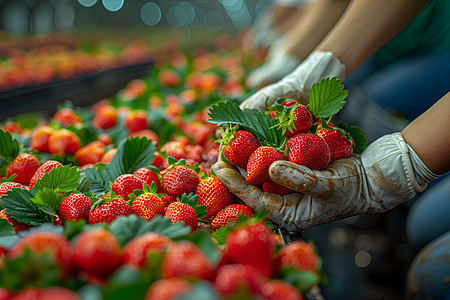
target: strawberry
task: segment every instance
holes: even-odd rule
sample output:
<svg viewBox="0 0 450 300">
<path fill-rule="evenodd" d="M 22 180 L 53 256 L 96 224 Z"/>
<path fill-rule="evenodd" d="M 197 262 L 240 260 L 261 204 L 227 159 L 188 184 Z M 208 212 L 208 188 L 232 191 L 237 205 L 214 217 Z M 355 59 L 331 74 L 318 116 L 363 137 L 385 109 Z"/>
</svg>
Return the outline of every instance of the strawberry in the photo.
<svg viewBox="0 0 450 300">
<path fill-rule="evenodd" d="M 165 205 L 163 201 L 156 195 L 151 193 L 145 193 L 140 195 L 133 200 L 131 207 L 132 212 L 148 221 L 152 219 L 157 215 L 163 215 L 164 213 Z"/>
<path fill-rule="evenodd" d="M 178 165 L 173 168 L 167 171 L 163 176 L 162 184 L 164 189 L 169 195 L 177 197 L 181 196 L 184 193 L 188 194 L 195 191 L 197 186 L 199 182 L 199 178 L 195 170 L 185 165 Z"/>
<path fill-rule="evenodd" d="M 211 222 L 210 225 L 212 230 L 216 230 L 219 228 L 236 223 L 238 219 L 241 214 L 245 214 L 249 218 L 253 217 L 253 212 L 251 208 L 245 205 L 239 204 L 232 204 L 227 206 L 220 211 L 218 213 Z"/>
<path fill-rule="evenodd" d="M 72 249 L 69 240 L 63 235 L 50 231 L 37 231 L 29 234 L 22 238 L 7 252 L 7 258 L 12 259 L 22 256 L 26 248 L 29 248 L 37 254 L 51 253 L 53 259 L 57 265 L 61 267 L 65 274 L 72 270 Z"/>
<path fill-rule="evenodd" d="M 125 126 L 131 134 L 131 132 L 137 132 L 141 130 L 147 129 L 148 126 L 147 121 L 147 114 L 145 111 L 141 110 L 131 111 L 125 119 Z"/>
<path fill-rule="evenodd" d="M 97 138 L 104 146 L 108 146 L 112 144 L 112 140 L 110 136 L 110 135 L 104 133 L 100 133 L 102 134 L 99 134 Z"/>
<path fill-rule="evenodd" d="M 165 151 L 167 156 L 169 157 L 169 156 L 174 158 L 177 160 L 179 160 L 187 157 L 187 153 L 185 149 L 185 144 L 179 141 L 169 141 L 161 147 L 161 151 L 163 152 Z"/>
<path fill-rule="evenodd" d="M 18 175 L 14 178 L 14 182 L 20 183 L 24 185 L 28 185 L 30 183 L 31 179 L 37 170 L 40 166 L 39 160 L 33 155 L 28 153 L 22 153 L 17 156 L 14 161 L 9 164 L 7 168 L 7 178 L 14 174 Z"/>
<path fill-rule="evenodd" d="M 0 288 L 0 300 L 11 300 L 12 295 L 11 294 L 9 291 L 3 288 Z M 2 248 L 0 245 L 0 258 L 2 254 L 1 248 L 2 250 Z"/>
<path fill-rule="evenodd" d="M 291 193 L 295 193 L 295 191 L 280 185 L 270 180 L 271 181 L 266 182 L 262 185 L 262 189 L 263 191 L 275 194 L 282 195 L 286 195 Z"/>
<path fill-rule="evenodd" d="M 288 160 L 291 162 L 301 165 L 303 165 L 313 170 L 322 170 L 329 164 L 331 156 L 329 147 L 323 138 L 313 134 L 297 134 L 289 139 L 287 142 L 287 145 L 289 149 Z"/>
<path fill-rule="evenodd" d="M 160 178 L 159 178 L 158 174 L 148 168 L 143 167 L 137 170 L 133 173 L 134 176 L 140 179 L 146 184 L 150 187 L 153 181 L 154 182 L 155 182 L 157 189 L 158 194 L 163 192 L 163 191 Z"/>
<path fill-rule="evenodd" d="M 7 121 L 2 125 L 0 129 L 1 129 L 6 132 L 7 131 L 11 133 L 11 134 L 16 133 L 20 133 L 23 129 L 23 127 L 18 123 L 14 121 L 8 120 L 10 121 Z"/>
<path fill-rule="evenodd" d="M 198 205 L 206 205 L 206 210 L 209 214 L 203 220 L 209 220 L 215 216 L 216 216 L 218 212 L 224 208 L 224 207 L 233 203 L 234 197 L 233 195 L 227 188 L 216 176 L 211 176 L 206 178 L 202 178 L 197 186 L 195 193 L 198 195 Z"/>
<path fill-rule="evenodd" d="M 125 265 L 131 266 L 139 269 L 145 266 L 145 264 L 148 258 L 148 252 L 153 251 L 160 255 L 164 253 L 166 249 L 172 242 L 169 238 L 161 234 L 154 232 L 148 232 L 133 239 L 126 244 L 123 250 L 124 252 L 123 260 Z"/>
<path fill-rule="evenodd" d="M 237 130 L 229 142 L 226 142 L 227 136 L 224 137 L 225 141 L 227 144 L 224 150 L 224 154 L 228 161 L 234 165 L 238 166 L 242 168 L 246 169 L 250 157 L 255 150 L 260 147 L 260 143 L 256 137 L 251 133 L 247 131 L 243 130 Z"/>
<path fill-rule="evenodd" d="M 179 75 L 174 70 L 168 69 L 163 69 L 158 73 L 157 78 L 157 79 L 160 84 L 172 87 L 176 87 L 180 85 L 181 81 L 181 79 Z"/>
<path fill-rule="evenodd" d="M 73 155 L 81 146 L 81 143 L 79 138 L 76 134 L 69 130 L 63 128 L 53 132 L 50 137 L 48 143 L 48 147 L 50 154 L 55 155 L 62 155 L 69 154 Z"/>
<path fill-rule="evenodd" d="M 117 195 L 121 197 L 126 200 L 129 200 L 129 194 L 133 193 L 134 190 L 142 190 L 143 188 L 143 181 L 135 176 L 131 174 L 124 174 L 122 175 L 121 175 L 116 179 L 112 185 L 112 191 Z"/>
<path fill-rule="evenodd" d="M 168 249 L 162 263 L 162 274 L 163 278 L 186 278 L 209 279 L 212 277 L 214 268 L 204 253 L 196 245 L 189 241 L 185 240 L 174 244 L 170 247 Z"/>
<path fill-rule="evenodd" d="M 29 189 L 31 190 L 34 185 L 36 184 L 37 180 L 43 177 L 46 173 L 50 172 L 53 168 L 57 168 L 63 166 L 63 164 L 57 161 L 52 160 L 48 160 L 39 167 L 31 179 Z"/>
<path fill-rule="evenodd" d="M 105 164 L 110 163 L 112 159 L 117 151 L 117 148 L 113 148 L 109 150 L 102 156 L 100 162 Z"/>
<path fill-rule="evenodd" d="M 27 230 L 31 227 L 30 225 L 23 223 L 21 223 L 12 218 L 7 214 L 6 214 L 5 210 L 1 210 L 0 213 L 0 218 L 5 218 L 9 221 L 8 222 L 12 224 L 12 228 L 14 229 L 16 233 Z"/>
<path fill-rule="evenodd" d="M 146 294 L 145 300 L 174 300 L 179 298 L 179 297 L 189 293 L 192 289 L 191 284 L 187 281 L 183 279 L 177 278 L 171 278 L 169 279 L 161 279 L 156 281 L 151 285 Z"/>
<path fill-rule="evenodd" d="M 76 265 L 79 269 L 88 273 L 92 273 L 101 277 L 106 277 L 118 268 L 122 262 L 122 252 L 118 241 L 112 233 L 103 228 L 97 228 L 82 232 L 76 239 L 73 246 L 73 259 Z"/>
<path fill-rule="evenodd" d="M 48 142 L 53 130 L 51 127 L 47 126 L 42 126 L 38 128 L 32 133 L 32 134 L 30 142 L 31 149 L 42 152 L 47 152 L 48 150 Z"/>
<path fill-rule="evenodd" d="M 89 224 L 104 223 L 110 224 L 114 220 L 119 216 L 126 216 L 132 213 L 131 209 L 128 203 L 124 199 L 120 198 L 116 198 L 100 205 L 94 209 L 89 213 Z"/>
<path fill-rule="evenodd" d="M 316 132 L 316 134 L 324 139 L 328 145 L 330 149 L 331 156 L 330 163 L 336 160 L 351 157 L 353 154 L 353 148 L 351 143 L 349 139 L 343 134 L 342 134 L 336 129 L 321 128 L 319 127 Z"/>
<path fill-rule="evenodd" d="M 95 112 L 95 115 L 92 121 L 92 125 L 96 128 L 101 129 L 108 129 L 113 127 L 117 124 L 118 120 L 118 116 L 117 109 L 109 105 L 104 105 Z"/>
<path fill-rule="evenodd" d="M 169 217 L 173 223 L 180 221 L 184 221 L 185 225 L 190 226 L 192 231 L 197 230 L 198 226 L 198 218 L 194 208 L 193 208 L 187 204 L 178 201 L 172 203 L 168 205 L 164 214 L 164 217 Z"/>
<path fill-rule="evenodd" d="M 164 158 L 160 152 L 156 151 L 154 153 L 155 157 L 154 160 L 151 165 L 156 167 L 159 168 L 163 162 L 164 160 Z"/>
<path fill-rule="evenodd" d="M 177 201 L 177 197 L 172 196 L 168 195 L 163 195 L 161 198 L 161 199 L 165 204 L 166 207 L 170 204 Z"/>
<path fill-rule="evenodd" d="M 58 214 L 61 220 L 62 221 L 69 220 L 74 221 L 78 220 L 83 219 L 87 221 L 89 220 L 89 215 L 92 203 L 90 198 L 82 194 L 77 194 L 73 193 L 63 199 L 59 207 L 59 212 Z"/>
<path fill-rule="evenodd" d="M 75 158 L 80 165 L 82 166 L 88 164 L 94 164 L 100 161 L 105 153 L 105 148 L 102 142 L 98 141 L 94 141 L 82 147 L 74 153 Z"/>
<path fill-rule="evenodd" d="M 271 180 L 268 171 L 271 164 L 276 161 L 281 160 L 285 160 L 284 154 L 271 147 L 267 146 L 261 146 L 254 151 L 250 157 L 248 163 L 247 168 L 247 172 L 246 181 L 250 184 L 256 185 L 264 183 Z"/>
<path fill-rule="evenodd" d="M 289 266 L 294 267 L 300 270 L 307 271 L 315 272 L 316 274 L 320 270 L 321 260 L 314 248 L 313 244 L 302 241 L 295 241 L 288 244 L 282 249 L 280 253 L 281 261 L 282 266 Z"/>
<path fill-rule="evenodd" d="M 281 103 L 281 105 L 294 108 L 288 111 L 289 116 L 281 116 L 281 122 L 287 117 L 292 118 L 294 117 L 296 119 L 291 122 L 293 124 L 287 124 L 288 126 L 292 126 L 292 128 L 286 130 L 284 134 L 287 137 L 291 137 L 297 134 L 302 133 L 307 133 L 312 126 L 313 122 L 312 116 L 309 110 L 303 105 L 291 100 L 288 100 Z"/>
<path fill-rule="evenodd" d="M 268 227 L 263 224 L 250 224 L 232 230 L 229 234 L 226 240 L 226 258 L 233 263 L 238 263 L 250 266 L 260 271 L 265 276 L 270 277 L 273 273 L 275 248 L 271 240 L 271 235 L 272 233 Z"/>
<path fill-rule="evenodd" d="M 14 188 L 22 188 L 27 189 L 27 187 L 19 183 L 13 182 L 4 182 L 0 184 L 0 201 L 2 197 L 3 196 L 7 195 L 7 191 L 13 190 L 11 189 Z"/>
<path fill-rule="evenodd" d="M 75 291 L 69 289 L 64 287 L 56 286 L 52 286 L 54 287 L 49 287 L 41 290 L 40 293 L 40 298 L 38 299 L 53 300 L 81 300 L 80 298 Z"/>
<path fill-rule="evenodd" d="M 153 131 L 149 129 L 143 129 L 143 130 L 132 132 L 128 135 L 128 138 L 138 137 L 141 138 L 146 138 L 149 140 L 151 140 L 156 143 L 156 146 L 158 146 L 159 142 L 159 136 Z"/>
<path fill-rule="evenodd" d="M 79 115 L 75 113 L 76 112 L 72 109 L 68 108 L 64 108 L 59 110 L 53 115 L 53 120 L 61 124 L 65 127 L 67 127 L 71 125 L 77 125 L 81 124 L 82 121 Z"/>
<path fill-rule="evenodd" d="M 262 291 L 262 295 L 264 299 L 271 300 L 284 300 L 288 299 L 293 300 L 303 300 L 303 297 L 299 290 L 298 291 L 295 287 L 288 283 L 280 280 L 268 280 L 263 286 Z"/>
<path fill-rule="evenodd" d="M 242 296 L 242 299 L 253 299 L 253 297 L 251 296 L 260 295 L 265 282 L 267 279 L 256 269 L 246 265 L 240 264 L 227 264 L 222 266 L 218 269 L 214 284 L 215 287 L 220 294 L 226 299 L 235 299 L 234 297 L 238 298 L 237 295 Z"/>
</svg>

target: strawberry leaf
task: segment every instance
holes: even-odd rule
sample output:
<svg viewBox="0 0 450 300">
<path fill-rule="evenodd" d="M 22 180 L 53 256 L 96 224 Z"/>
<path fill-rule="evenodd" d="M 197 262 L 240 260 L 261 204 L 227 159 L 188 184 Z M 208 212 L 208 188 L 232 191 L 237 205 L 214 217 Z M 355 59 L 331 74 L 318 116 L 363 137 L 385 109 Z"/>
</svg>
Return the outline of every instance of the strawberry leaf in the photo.
<svg viewBox="0 0 450 300">
<path fill-rule="evenodd" d="M 329 78 L 329 77 L 321 80 L 320 82 L 313 84 L 310 94 L 308 108 L 311 112 L 313 116 L 320 118 L 327 118 L 336 114 L 345 104 L 345 100 L 348 94 L 348 90 L 344 90 L 344 86 L 339 78 L 335 77 Z"/>
<path fill-rule="evenodd" d="M 6 182 L 13 182 L 14 178 L 17 177 L 17 174 L 15 173 L 13 174 L 9 177 L 8 178 L 6 177 L 0 179 L 0 184 Z"/>
<path fill-rule="evenodd" d="M 369 144 L 367 138 L 364 134 L 361 128 L 354 126 L 345 124 L 345 123 L 334 120 L 332 122 L 337 126 L 340 128 L 344 129 L 351 137 L 352 138 L 354 143 L 352 143 L 353 149 L 354 152 L 360 154 L 366 149 Z"/>
<path fill-rule="evenodd" d="M 198 205 L 198 195 L 197 195 L 193 193 L 188 194 L 188 195 L 184 193 L 178 200 L 179 201 L 190 206 L 194 209 L 199 220 L 200 220 L 207 216 L 208 214 L 206 211 L 206 206 L 204 205 Z"/>
<path fill-rule="evenodd" d="M 48 188 L 43 188 L 38 191 L 35 197 L 30 199 L 39 209 L 45 213 L 56 216 L 58 215 L 59 207 L 62 201 L 64 196 L 59 195 L 59 194 L 52 190 Z"/>
<path fill-rule="evenodd" d="M 211 237 L 215 239 L 219 245 L 225 245 L 225 243 L 229 233 L 231 232 L 232 228 L 231 226 L 224 226 L 226 227 L 222 227 L 214 231 L 211 235 Z"/>
<path fill-rule="evenodd" d="M 43 177 L 38 180 L 32 189 L 32 193 L 36 195 L 38 191 L 42 189 L 47 188 L 56 192 L 65 192 L 76 189 L 79 187 L 81 180 L 81 172 L 74 166 L 66 165 L 58 168 L 53 168 L 50 172 L 46 173 Z"/>
<path fill-rule="evenodd" d="M 16 232 L 15 231 L 12 227 L 13 226 L 11 223 L 10 224 L 6 218 L 0 218 L 0 237 L 4 237 L 11 236 L 15 235 Z"/>
<path fill-rule="evenodd" d="M 10 132 L 6 131 L 4 131 L 0 129 L 0 165 L 3 164 L 8 164 L 12 161 L 18 156 L 21 145 L 18 141 L 11 136 Z"/>
<path fill-rule="evenodd" d="M 281 271 L 279 275 L 280 279 L 294 286 L 304 294 L 313 286 L 317 284 L 321 281 L 321 277 L 319 274 L 308 271 L 301 271 L 293 267 L 284 267 Z"/>
<path fill-rule="evenodd" d="M 249 131 L 257 136 L 263 144 L 265 144 L 277 148 L 283 147 L 286 140 L 286 138 L 278 128 L 278 121 L 262 111 L 255 109 L 241 109 L 238 104 L 231 102 L 221 102 L 210 107 L 208 114 L 211 118 L 207 122 L 221 126 L 228 124 L 235 124 Z"/>
<path fill-rule="evenodd" d="M 217 245 L 215 244 L 214 243 L 209 234 L 206 230 L 199 230 L 183 238 L 184 240 L 188 240 L 194 243 L 197 247 L 201 249 L 202 251 L 208 258 L 213 264 L 216 264 L 219 260 L 221 256 L 219 252 L 217 250 Z"/>
</svg>

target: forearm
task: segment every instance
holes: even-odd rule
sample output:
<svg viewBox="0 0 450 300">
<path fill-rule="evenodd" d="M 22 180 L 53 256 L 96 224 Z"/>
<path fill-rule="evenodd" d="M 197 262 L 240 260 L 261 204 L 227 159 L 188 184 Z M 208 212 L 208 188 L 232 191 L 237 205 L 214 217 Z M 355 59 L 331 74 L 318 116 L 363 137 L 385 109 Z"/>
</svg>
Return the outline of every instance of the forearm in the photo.
<svg viewBox="0 0 450 300">
<path fill-rule="evenodd" d="M 331 51 L 346 67 L 346 76 L 350 74 L 379 49 L 406 27 L 417 15 L 429 0 L 353 0 L 337 24 L 317 47 L 315 50 L 326 51 Z"/>
<path fill-rule="evenodd" d="M 431 171 L 437 174 L 442 174 L 450 170 L 450 110 L 450 91 L 429 109 L 406 127 L 402 132 L 404 139 L 414 150 L 420 158 Z"/>
</svg>

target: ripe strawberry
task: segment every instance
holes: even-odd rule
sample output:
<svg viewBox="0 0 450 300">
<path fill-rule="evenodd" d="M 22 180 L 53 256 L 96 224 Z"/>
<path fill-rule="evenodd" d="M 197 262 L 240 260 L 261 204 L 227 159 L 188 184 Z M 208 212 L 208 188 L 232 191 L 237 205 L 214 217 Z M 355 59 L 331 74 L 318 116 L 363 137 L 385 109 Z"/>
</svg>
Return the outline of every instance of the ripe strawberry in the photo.
<svg viewBox="0 0 450 300">
<path fill-rule="evenodd" d="M 189 241 L 185 240 L 174 244 L 170 247 L 168 249 L 162 263 L 162 278 L 184 278 L 211 279 L 214 268 L 206 256 L 196 245 Z"/>
<path fill-rule="evenodd" d="M 74 156 L 78 163 L 82 166 L 88 164 L 94 164 L 100 161 L 102 161 L 101 160 L 105 153 L 105 148 L 102 142 L 98 141 L 94 141 L 84 146 L 75 152 Z"/>
<path fill-rule="evenodd" d="M 330 149 L 331 156 L 330 163 L 336 160 L 351 157 L 353 154 L 353 148 L 351 143 L 347 137 L 339 132 L 339 131 L 335 129 L 319 128 L 316 132 L 317 135 L 323 138 L 327 143 Z"/>
<path fill-rule="evenodd" d="M 12 227 L 15 231 L 17 233 L 21 231 L 28 230 L 31 226 L 27 224 L 23 223 L 21 223 L 12 218 L 7 214 L 6 214 L 5 210 L 1 210 L 0 213 L 0 218 L 5 218 L 9 221 L 8 222 L 12 224 Z M 1 257 L 1 253 L 0 255 Z"/>
<path fill-rule="evenodd" d="M 210 226 L 212 230 L 216 230 L 219 228 L 236 223 L 240 215 L 245 214 L 249 218 L 253 217 L 253 212 L 251 208 L 245 205 L 239 204 L 232 204 L 227 206 L 217 213 L 217 214 L 211 222 Z"/>
<path fill-rule="evenodd" d="M 129 132 L 137 132 L 148 128 L 147 120 L 147 116 L 148 117 L 146 112 L 142 110 L 137 110 L 130 112 L 130 113 L 125 119 L 125 125 Z"/>
<path fill-rule="evenodd" d="M 38 128 L 32 133 L 30 144 L 31 148 L 37 151 L 44 152 L 48 152 L 48 142 L 53 130 L 51 127 L 47 126 L 42 126 Z"/>
<path fill-rule="evenodd" d="M 207 216 L 202 219 L 209 220 L 215 216 L 216 216 L 218 212 L 224 208 L 224 207 L 233 203 L 234 197 L 233 195 L 221 181 L 217 177 L 213 176 L 213 177 L 202 178 L 197 186 L 195 193 L 198 195 L 198 205 L 206 205 Z"/>
<path fill-rule="evenodd" d="M 80 138 L 73 132 L 63 128 L 53 132 L 50 137 L 48 143 L 48 147 L 50 154 L 55 155 L 62 155 L 69 154 L 73 155 L 81 146 Z"/>
<path fill-rule="evenodd" d="M 275 194 L 281 195 L 285 195 L 290 194 L 295 192 L 295 191 L 280 185 L 270 180 L 271 181 L 266 182 L 262 185 L 262 189 L 263 191 Z"/>
<path fill-rule="evenodd" d="M 321 260 L 314 248 L 313 244 L 302 241 L 295 241 L 288 244 L 282 249 L 280 253 L 281 261 L 282 266 L 291 266 L 301 270 L 315 272 L 319 272 Z"/>
<path fill-rule="evenodd" d="M 104 105 L 95 112 L 95 115 L 93 121 L 92 119 L 92 124 L 95 128 L 102 129 L 108 129 L 115 126 L 117 124 L 118 120 L 118 116 L 117 109 L 109 105 Z"/>
<path fill-rule="evenodd" d="M 323 138 L 313 134 L 299 134 L 292 137 L 288 140 L 287 145 L 289 149 L 288 160 L 291 162 L 301 165 L 303 165 L 313 170 L 322 170 L 329 164 L 331 156 L 329 147 Z"/>
<path fill-rule="evenodd" d="M 19 183 L 13 182 L 4 182 L 0 184 L 0 202 L 3 196 L 7 195 L 7 191 L 12 190 L 12 188 L 22 188 L 27 189 L 27 187 Z"/>
<path fill-rule="evenodd" d="M 62 269 L 66 273 L 70 272 L 72 268 L 72 249 L 69 240 L 63 235 L 50 231 L 36 231 L 20 239 L 7 253 L 7 258 L 12 259 L 17 258 L 22 256 L 26 248 L 30 248 L 34 252 L 38 254 L 51 253 L 53 259 Z"/>
<path fill-rule="evenodd" d="M 83 219 L 87 221 L 89 220 L 89 215 L 92 203 L 90 198 L 82 194 L 75 194 L 73 193 L 63 199 L 59 207 L 59 212 L 58 214 L 61 220 L 61 221 L 68 220 L 74 221 L 78 220 Z"/>
<path fill-rule="evenodd" d="M 39 167 L 40 165 L 39 161 L 34 155 L 27 153 L 22 153 L 17 156 L 14 161 L 9 164 L 7 168 L 7 178 L 14 174 L 18 175 L 14 178 L 14 182 L 20 183 L 24 185 L 28 185 L 30 183 L 31 179 Z"/>
<path fill-rule="evenodd" d="M 256 185 L 264 183 L 271 180 L 268 171 L 271 164 L 276 161 L 281 160 L 285 160 L 284 154 L 278 151 L 271 147 L 267 146 L 261 146 L 254 151 L 250 157 L 248 163 L 247 168 L 247 172 L 246 181 L 250 184 Z"/>
<path fill-rule="evenodd" d="M 228 161 L 234 165 L 238 166 L 242 168 L 246 169 L 250 157 L 255 150 L 260 147 L 260 143 L 256 137 L 251 133 L 247 131 L 243 130 L 237 130 L 234 134 L 234 136 L 228 143 L 224 150 L 224 154 Z"/>
<path fill-rule="evenodd" d="M 146 184 L 150 187 L 153 181 L 154 182 L 155 182 L 157 189 L 158 194 L 163 192 L 163 190 L 159 176 L 153 171 L 149 169 L 144 167 L 137 170 L 133 173 L 134 176 L 140 179 Z"/>
<path fill-rule="evenodd" d="M 67 127 L 71 125 L 76 125 L 81 124 L 82 121 L 79 115 L 75 113 L 76 112 L 72 109 L 68 108 L 64 108 L 59 110 L 53 115 L 53 120 L 60 123 L 61 124 L 65 127 Z"/>
<path fill-rule="evenodd" d="M 264 299 L 271 300 L 284 300 L 288 299 L 293 300 L 303 300 L 303 297 L 299 290 L 298 291 L 295 287 L 288 283 L 280 280 L 268 280 L 263 286 L 262 291 L 262 295 Z"/>
<path fill-rule="evenodd" d="M 191 168 L 185 165 L 178 165 L 166 172 L 163 176 L 162 185 L 164 189 L 169 195 L 177 197 L 181 196 L 184 193 L 188 194 L 195 191 L 197 186 L 199 182 L 199 178 L 196 172 Z"/>
<path fill-rule="evenodd" d="M 154 232 L 148 232 L 133 239 L 126 244 L 124 248 L 124 253 L 123 260 L 125 265 L 131 266 L 139 269 L 145 266 L 150 251 L 153 251 L 161 255 L 164 253 L 167 248 L 172 242 L 169 238 L 161 234 Z"/>
<path fill-rule="evenodd" d="M 222 266 L 218 269 L 214 284 L 215 287 L 222 296 L 227 299 L 235 299 L 236 295 L 245 296 L 241 299 L 253 299 L 253 296 L 261 295 L 262 289 L 267 279 L 255 268 L 241 264 L 227 264 Z"/>
<path fill-rule="evenodd" d="M 131 207 L 132 212 L 148 221 L 152 219 L 157 215 L 164 215 L 165 204 L 158 196 L 151 193 L 145 193 L 140 195 L 133 200 Z"/>
<path fill-rule="evenodd" d="M 23 129 L 23 127 L 18 123 L 14 121 L 6 121 L 1 127 L 2 130 L 6 132 L 7 131 L 12 134 L 15 133 L 20 133 Z"/>
<path fill-rule="evenodd" d="M 185 144 L 179 141 L 169 141 L 161 147 L 161 151 L 163 152 L 165 151 L 167 156 L 169 157 L 169 156 L 174 158 L 177 160 L 188 157 L 187 156 L 187 152 L 185 149 Z"/>
<path fill-rule="evenodd" d="M 129 194 L 133 193 L 134 190 L 142 190 L 143 188 L 143 181 L 135 176 L 131 174 L 124 174 L 122 175 L 121 175 L 116 179 L 112 185 L 112 191 L 117 195 L 121 197 L 126 200 L 129 200 Z"/>
<path fill-rule="evenodd" d="M 130 206 L 124 199 L 120 198 L 116 198 L 108 202 L 100 205 L 94 209 L 90 211 L 89 216 L 89 224 L 104 223 L 110 224 L 115 219 L 120 216 L 126 216 L 132 213 Z"/>
<path fill-rule="evenodd" d="M 264 276 L 271 277 L 274 267 L 274 256 L 275 248 L 271 240 L 271 232 L 269 228 L 263 224 L 251 224 L 244 227 L 233 229 L 229 234 L 226 240 L 226 257 L 229 261 L 246 265 L 253 267 L 261 272 Z"/>
<path fill-rule="evenodd" d="M 64 287 L 54 286 L 53 287 L 49 287 L 41 290 L 40 293 L 40 298 L 37 299 L 54 300 L 81 300 L 80 298 L 75 291 L 69 289 Z"/>
<path fill-rule="evenodd" d="M 154 160 L 151 165 L 156 167 L 159 168 L 163 162 L 164 160 L 164 158 L 160 152 L 156 151 L 154 153 L 155 157 Z"/>
<path fill-rule="evenodd" d="M 110 135 L 103 133 L 101 134 L 99 134 L 97 139 L 99 140 L 97 141 L 103 142 L 101 143 L 105 146 L 108 146 L 112 144 L 112 140 L 110 136 Z"/>
<path fill-rule="evenodd" d="M 128 135 L 128 138 L 138 137 L 141 138 L 146 138 L 149 140 L 153 140 L 151 141 L 156 142 L 156 146 L 158 146 L 159 142 L 159 136 L 153 131 L 149 129 L 143 129 L 143 130 L 132 132 Z"/>
<path fill-rule="evenodd" d="M 43 177 L 46 173 L 50 172 L 53 168 L 57 168 L 63 166 L 63 164 L 57 161 L 52 160 L 48 160 L 39 167 L 33 176 L 30 181 L 29 189 L 31 190 L 34 185 L 36 184 L 37 180 Z"/>
<path fill-rule="evenodd" d="M 176 201 L 168 205 L 164 214 L 164 217 L 169 217 L 173 223 L 180 221 L 184 221 L 185 225 L 190 226 L 192 231 L 197 230 L 198 226 L 198 218 L 194 208 L 184 203 Z"/>
<path fill-rule="evenodd" d="M 145 300 L 173 300 L 177 299 L 181 296 L 187 294 L 192 290 L 191 285 L 188 281 L 178 278 L 172 278 L 168 279 L 161 279 L 156 281 L 151 285 L 146 294 Z"/>
<path fill-rule="evenodd" d="M 161 199 L 165 204 L 166 207 L 170 204 L 177 201 L 177 197 L 172 196 L 168 195 L 163 195 L 161 198 Z"/>
<path fill-rule="evenodd" d="M 105 164 L 110 163 L 112 159 L 117 151 L 117 148 L 113 148 L 109 150 L 102 156 L 100 162 Z"/>
<path fill-rule="evenodd" d="M 181 79 L 179 75 L 174 70 L 168 69 L 163 69 L 158 73 L 157 78 L 158 82 L 163 85 L 166 85 L 172 87 L 177 87 L 181 83 Z"/>
<path fill-rule="evenodd" d="M 7 290 L 3 288 L 0 288 L 0 300 L 11 300 L 12 294 Z M 2 249 L 5 249 L 0 246 L 0 258 L 2 254 Z"/>
<path fill-rule="evenodd" d="M 97 228 L 82 232 L 76 239 L 73 248 L 73 259 L 77 267 L 83 271 L 104 277 L 106 277 L 118 268 L 122 262 L 122 252 L 118 241 L 112 233 L 103 228 Z"/>
<path fill-rule="evenodd" d="M 294 117 L 297 119 L 293 120 L 293 124 L 292 132 L 288 129 L 285 131 L 284 135 L 287 137 L 291 137 L 297 134 L 302 133 L 307 133 L 312 126 L 313 122 L 312 116 L 309 110 L 304 105 L 296 103 L 296 101 L 288 100 L 281 103 L 284 106 L 291 107 L 298 104 L 298 106 L 291 112 L 289 117 Z"/>
</svg>

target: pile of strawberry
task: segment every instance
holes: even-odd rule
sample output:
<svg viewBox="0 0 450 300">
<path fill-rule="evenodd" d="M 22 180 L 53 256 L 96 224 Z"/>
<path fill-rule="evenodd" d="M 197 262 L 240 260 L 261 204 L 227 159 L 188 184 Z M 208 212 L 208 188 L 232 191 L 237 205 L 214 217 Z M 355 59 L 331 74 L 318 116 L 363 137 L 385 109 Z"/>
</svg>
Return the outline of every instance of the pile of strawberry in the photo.
<svg viewBox="0 0 450 300">
<path fill-rule="evenodd" d="M 359 128 L 351 126 L 332 120 L 333 116 L 344 106 L 347 93 L 339 79 L 335 77 L 324 79 L 313 85 L 310 95 L 310 103 L 306 106 L 292 99 L 280 98 L 272 105 L 268 106 L 265 112 L 252 109 L 241 110 L 239 106 L 233 103 L 223 102 L 211 107 L 209 114 L 211 118 L 208 122 L 221 126 L 223 132 L 221 157 L 225 161 L 246 171 L 245 176 L 246 181 L 250 184 L 261 186 L 264 191 L 281 195 L 285 195 L 296 192 L 273 181 L 269 175 L 269 167 L 274 161 L 284 160 L 316 170 L 323 170 L 331 163 L 337 160 L 351 157 L 355 153 L 361 153 L 367 146 L 367 140 Z"/>
</svg>

